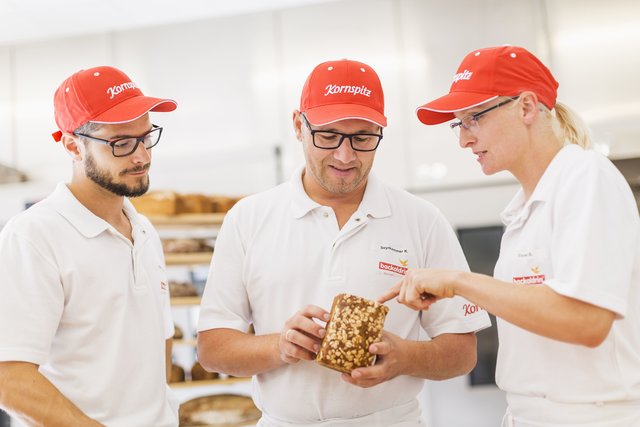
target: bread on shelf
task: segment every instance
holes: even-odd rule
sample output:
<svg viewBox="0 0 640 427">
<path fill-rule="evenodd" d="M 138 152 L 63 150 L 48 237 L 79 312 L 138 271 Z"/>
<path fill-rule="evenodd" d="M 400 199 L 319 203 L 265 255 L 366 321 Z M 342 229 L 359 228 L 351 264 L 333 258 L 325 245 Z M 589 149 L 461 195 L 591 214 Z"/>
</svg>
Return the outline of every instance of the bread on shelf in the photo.
<svg viewBox="0 0 640 427">
<path fill-rule="evenodd" d="M 174 324 L 174 328 L 175 332 L 174 331 L 173 339 L 182 339 L 184 336 L 182 329 L 178 326 Z"/>
<path fill-rule="evenodd" d="M 179 239 L 166 239 L 162 240 L 163 250 L 166 254 L 171 253 L 192 253 L 213 252 L 213 247 L 208 244 L 202 239 L 181 238 Z"/>
<path fill-rule="evenodd" d="M 196 361 L 191 369 L 191 381 L 210 380 L 217 379 L 219 378 L 219 374 L 215 372 L 209 372 L 204 369 L 198 361 Z"/>
<path fill-rule="evenodd" d="M 187 297 L 198 296 L 198 292 L 196 288 L 193 284 L 186 282 L 180 282 L 170 281 L 169 284 L 170 297 L 174 298 L 179 297 Z"/>
<path fill-rule="evenodd" d="M 171 374 L 169 380 L 170 383 L 184 382 L 185 380 L 185 369 L 180 366 L 174 363 L 172 363 L 171 368 Z"/>
<path fill-rule="evenodd" d="M 178 194 L 173 191 L 151 191 L 139 197 L 133 197 L 129 199 L 136 209 L 139 212 L 146 215 L 176 215 Z"/>
<path fill-rule="evenodd" d="M 179 425 L 184 427 L 195 426 L 224 427 L 235 427 L 253 425 L 260 419 L 261 413 L 254 404 L 250 397 L 232 394 L 217 394 L 217 395 L 197 397 L 181 404 L 179 410 Z"/>
</svg>

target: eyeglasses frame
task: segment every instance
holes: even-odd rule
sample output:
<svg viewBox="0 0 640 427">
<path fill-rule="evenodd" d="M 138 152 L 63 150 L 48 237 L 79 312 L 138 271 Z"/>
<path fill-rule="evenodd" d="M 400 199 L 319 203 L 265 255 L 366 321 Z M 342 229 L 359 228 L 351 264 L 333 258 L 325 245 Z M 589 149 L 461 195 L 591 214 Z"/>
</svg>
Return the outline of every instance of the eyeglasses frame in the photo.
<svg viewBox="0 0 640 427">
<path fill-rule="evenodd" d="M 148 147 L 144 148 L 148 150 L 152 148 L 158 144 L 161 138 L 163 127 L 152 124 L 152 128 L 140 136 L 135 137 L 133 136 L 124 137 L 111 140 L 102 139 L 89 135 L 78 133 L 73 132 L 73 135 L 80 137 L 86 138 L 90 140 L 111 146 L 112 150 L 112 155 L 115 157 L 126 157 L 134 153 L 137 149 L 140 143 L 143 142 L 147 135 L 153 132 L 158 131 L 158 137 L 155 143 Z M 121 155 L 115 155 L 115 146 L 118 142 L 127 139 L 135 139 L 136 143 L 133 149 L 129 153 Z"/>
<path fill-rule="evenodd" d="M 479 118 L 483 116 L 487 113 L 519 98 L 519 96 L 511 97 L 494 105 L 490 107 L 473 114 L 468 115 L 459 120 L 449 124 L 451 130 L 459 137 L 459 133 L 457 133 L 456 127 L 460 127 L 465 129 L 465 130 L 469 131 L 471 126 L 464 124 L 464 121 L 472 120 L 477 122 Z"/>
<path fill-rule="evenodd" d="M 312 142 L 315 147 L 320 149 L 329 150 L 334 150 L 339 148 L 342 144 L 345 139 L 349 139 L 350 144 L 351 148 L 355 151 L 362 152 L 373 152 L 378 148 L 380 143 L 383 138 L 382 127 L 380 129 L 380 134 L 364 133 L 347 134 L 339 132 L 315 129 L 312 129 L 310 124 L 304 113 L 300 113 L 310 131 L 312 138 Z M 315 134 L 319 132 L 335 134 L 336 135 L 340 135 L 340 139 L 337 146 L 333 147 L 322 147 L 317 145 L 315 141 Z M 355 136 L 374 136 L 379 138 L 376 146 L 372 149 L 359 149 L 354 147 L 352 137 Z"/>
</svg>

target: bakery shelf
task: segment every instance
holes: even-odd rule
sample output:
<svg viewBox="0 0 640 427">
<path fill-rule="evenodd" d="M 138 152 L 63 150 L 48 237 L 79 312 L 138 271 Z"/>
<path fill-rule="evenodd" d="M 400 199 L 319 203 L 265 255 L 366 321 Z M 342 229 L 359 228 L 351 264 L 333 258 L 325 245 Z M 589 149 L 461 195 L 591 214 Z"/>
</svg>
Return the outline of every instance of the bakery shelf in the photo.
<svg viewBox="0 0 640 427">
<path fill-rule="evenodd" d="M 171 297 L 170 299 L 172 307 L 173 306 L 196 306 L 200 304 L 201 298 L 202 297 L 196 296 L 191 296 L 187 297 Z"/>
<path fill-rule="evenodd" d="M 197 252 L 193 253 L 165 253 L 165 260 L 167 265 L 187 265 L 206 264 L 210 264 L 213 252 Z"/>
<path fill-rule="evenodd" d="M 209 380 L 188 381 L 172 383 L 169 383 L 170 387 L 175 388 L 188 388 L 205 386 L 220 385 L 227 385 L 250 381 L 251 377 L 228 377 L 230 378 L 225 378 Z"/>
<path fill-rule="evenodd" d="M 192 339 L 174 339 L 172 340 L 174 345 L 182 345 L 195 347 L 197 344 L 197 340 L 194 338 L 190 338 Z"/>
<path fill-rule="evenodd" d="M 183 226 L 216 225 L 221 225 L 225 215 L 224 213 L 186 213 L 188 214 L 165 215 L 147 215 L 147 218 L 156 226 L 178 226 L 185 225 Z"/>
</svg>

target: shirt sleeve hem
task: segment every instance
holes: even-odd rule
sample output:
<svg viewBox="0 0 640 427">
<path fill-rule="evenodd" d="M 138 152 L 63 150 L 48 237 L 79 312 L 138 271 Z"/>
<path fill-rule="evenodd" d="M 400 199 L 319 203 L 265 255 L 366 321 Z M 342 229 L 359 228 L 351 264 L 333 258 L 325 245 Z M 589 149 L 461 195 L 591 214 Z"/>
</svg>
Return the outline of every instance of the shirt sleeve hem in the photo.
<svg viewBox="0 0 640 427">
<path fill-rule="evenodd" d="M 240 321 L 223 321 L 217 320 L 205 321 L 201 320 L 198 325 L 198 332 L 201 332 L 213 329 L 220 329 L 224 328 L 237 330 L 243 332 L 247 332 L 250 324 Z"/>
<path fill-rule="evenodd" d="M 25 362 L 32 363 L 37 365 L 41 365 L 45 363 L 48 359 L 48 355 L 44 353 L 39 352 L 35 352 L 31 350 L 9 349 L 0 350 L 0 362 L 8 362 L 12 361 L 17 362 Z"/>
<path fill-rule="evenodd" d="M 487 314 L 484 316 L 479 316 L 476 318 L 463 321 L 454 321 L 434 327 L 425 328 L 425 330 L 430 337 L 433 338 L 439 335 L 449 333 L 466 333 L 477 332 L 490 327 L 491 322 Z"/>
<path fill-rule="evenodd" d="M 570 284 L 551 279 L 544 283 L 559 294 L 585 302 L 615 312 L 620 318 L 624 318 L 626 314 L 626 302 L 623 300 L 606 293 L 584 288 L 580 289 L 571 288 Z"/>
</svg>

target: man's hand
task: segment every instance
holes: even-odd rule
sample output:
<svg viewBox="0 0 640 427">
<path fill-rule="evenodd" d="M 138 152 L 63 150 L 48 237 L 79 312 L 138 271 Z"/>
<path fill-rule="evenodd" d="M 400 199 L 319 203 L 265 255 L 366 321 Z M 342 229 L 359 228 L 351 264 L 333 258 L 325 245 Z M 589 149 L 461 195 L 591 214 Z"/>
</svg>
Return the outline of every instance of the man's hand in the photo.
<svg viewBox="0 0 640 427">
<path fill-rule="evenodd" d="M 383 331 L 382 341 L 373 344 L 369 347 L 369 351 L 377 356 L 376 362 L 374 366 L 354 369 L 350 375 L 346 373 L 342 374 L 342 379 L 350 384 L 364 388 L 372 387 L 379 384 L 390 380 L 402 374 L 407 358 L 402 349 L 403 340 L 398 336 L 386 331 Z"/>
<path fill-rule="evenodd" d="M 316 354 L 320 347 L 320 343 L 326 332 L 323 326 L 314 321 L 314 318 L 325 322 L 329 320 L 329 313 L 320 307 L 312 305 L 311 304 L 299 311 L 286 321 L 279 338 L 278 345 L 280 353 L 280 358 L 286 363 L 291 364 L 299 362 L 301 360 L 311 360 L 315 359 Z"/>
</svg>

